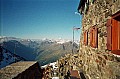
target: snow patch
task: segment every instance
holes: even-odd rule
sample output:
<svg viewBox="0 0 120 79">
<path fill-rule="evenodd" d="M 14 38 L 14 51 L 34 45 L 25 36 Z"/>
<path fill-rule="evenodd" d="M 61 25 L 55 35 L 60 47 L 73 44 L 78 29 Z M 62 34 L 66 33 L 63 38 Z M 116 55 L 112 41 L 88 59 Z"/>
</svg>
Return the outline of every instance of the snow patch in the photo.
<svg viewBox="0 0 120 79">
<path fill-rule="evenodd" d="M 16 55 L 15 57 L 15 54 L 12 53 L 6 49 L 0 46 L 0 47 L 1 53 L 0 51 L 1 55 L 0 53 L 1 57 L 0 55 L 1 59 L 0 64 L 0 68 L 2 68 L 15 62 L 16 61 L 18 61 L 25 60 Z"/>
</svg>

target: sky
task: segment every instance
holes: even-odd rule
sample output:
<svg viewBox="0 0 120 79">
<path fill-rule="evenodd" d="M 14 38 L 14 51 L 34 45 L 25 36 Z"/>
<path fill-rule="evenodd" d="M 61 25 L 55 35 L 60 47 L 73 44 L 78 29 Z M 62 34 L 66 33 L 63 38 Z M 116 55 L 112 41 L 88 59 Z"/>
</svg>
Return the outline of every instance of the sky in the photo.
<svg viewBox="0 0 120 79">
<path fill-rule="evenodd" d="M 1 29 L 0 30 L 1 36 L 6 36 L 22 38 L 31 39 L 41 39 L 45 38 L 52 39 L 56 39 L 60 38 L 65 39 L 72 39 L 73 27 L 73 26 L 77 27 L 81 27 L 81 22 L 82 16 L 74 13 L 78 11 L 77 10 L 79 4 L 79 0 L 0 0 L 1 6 L 0 5 L 1 11 L 0 9 L 1 19 L 1 26 L 0 24 Z M 75 40 L 79 40 L 80 36 L 80 30 L 76 31 L 75 32 Z"/>
</svg>

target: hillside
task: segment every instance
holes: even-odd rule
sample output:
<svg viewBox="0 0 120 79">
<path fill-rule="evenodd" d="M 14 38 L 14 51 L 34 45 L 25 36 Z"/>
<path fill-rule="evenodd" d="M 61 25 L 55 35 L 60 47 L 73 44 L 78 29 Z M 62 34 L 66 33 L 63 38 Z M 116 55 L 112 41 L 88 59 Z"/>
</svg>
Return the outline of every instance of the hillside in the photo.
<svg viewBox="0 0 120 79">
<path fill-rule="evenodd" d="M 11 52 L 15 52 L 15 54 L 25 58 L 27 60 L 34 60 L 36 56 L 35 52 L 34 54 L 34 49 L 32 46 L 31 48 L 29 44 L 27 45 L 25 45 L 18 41 L 14 40 L 10 40 L 10 41 L 3 42 L 3 47 L 11 51 Z M 31 42 L 31 44 L 32 44 L 32 43 Z"/>
<path fill-rule="evenodd" d="M 39 50 L 39 54 L 36 58 L 36 60 L 40 62 L 42 66 L 43 65 L 44 65 L 48 63 L 53 62 L 59 59 L 60 58 L 62 58 L 60 57 L 66 55 L 64 54 L 72 53 L 72 42 L 65 42 L 67 43 L 60 44 L 56 43 L 52 43 L 48 44 L 49 43 L 45 44 L 45 42 L 43 46 L 42 43 L 37 50 L 38 52 Z M 78 46 L 78 45 L 74 43 L 74 52 L 77 52 Z"/>
<path fill-rule="evenodd" d="M 66 55 L 64 54 L 72 53 L 72 48 L 73 46 L 71 41 L 54 40 L 55 41 L 47 39 L 45 40 L 36 40 L 38 41 L 34 40 L 34 41 L 29 39 L 25 40 L 27 39 L 23 39 L 12 37 L 4 37 L 6 38 L 2 38 L 2 42 L 0 43 L 4 46 L 3 47 L 10 51 L 15 53 L 17 55 L 24 58 L 29 61 L 31 61 L 32 59 L 32 61 L 36 60 L 41 64 L 39 65 L 44 65 L 55 61 L 59 59 L 60 57 Z M 78 46 L 75 42 L 74 45 L 74 51 L 77 52 Z"/>
<path fill-rule="evenodd" d="M 11 52 L 5 48 L 1 46 L 0 47 L 0 68 L 4 67 L 15 62 L 21 61 L 25 61 L 25 59 L 24 58 L 17 55 Z"/>
</svg>

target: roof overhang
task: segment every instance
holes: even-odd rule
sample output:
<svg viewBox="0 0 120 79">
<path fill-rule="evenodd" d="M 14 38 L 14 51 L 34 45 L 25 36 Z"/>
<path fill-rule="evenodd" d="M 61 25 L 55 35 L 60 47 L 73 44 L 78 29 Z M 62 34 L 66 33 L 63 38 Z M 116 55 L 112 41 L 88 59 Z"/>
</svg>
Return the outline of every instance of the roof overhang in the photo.
<svg viewBox="0 0 120 79">
<path fill-rule="evenodd" d="M 80 1 L 77 11 L 78 9 L 78 12 L 82 14 L 81 12 L 84 8 L 86 0 L 80 0 Z"/>
</svg>

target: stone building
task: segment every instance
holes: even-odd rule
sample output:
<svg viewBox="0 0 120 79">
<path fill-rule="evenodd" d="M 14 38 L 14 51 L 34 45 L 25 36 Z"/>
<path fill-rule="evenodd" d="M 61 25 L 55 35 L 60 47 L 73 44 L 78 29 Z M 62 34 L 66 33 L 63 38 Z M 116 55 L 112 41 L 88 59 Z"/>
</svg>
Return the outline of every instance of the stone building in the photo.
<svg viewBox="0 0 120 79">
<path fill-rule="evenodd" d="M 120 79 L 120 58 L 119 60 L 120 52 L 120 0 L 80 0 L 79 6 L 78 7 L 78 11 L 82 16 L 82 32 L 80 42 L 80 55 L 82 63 L 82 69 L 84 72 L 84 73 L 88 79 Z"/>
<path fill-rule="evenodd" d="M 59 68 L 60 76 L 61 77 L 66 75 L 68 70 L 70 70 L 72 73 L 72 70 L 76 70 L 78 71 L 81 78 L 82 79 L 120 79 L 120 0 L 80 0 L 80 2 L 78 8 L 78 12 L 81 14 L 82 18 L 82 33 L 80 39 L 80 48 L 79 53 L 73 55 L 71 54 L 65 56 L 58 60 L 58 64 Z M 60 74 L 63 73 L 63 75 Z"/>
</svg>

